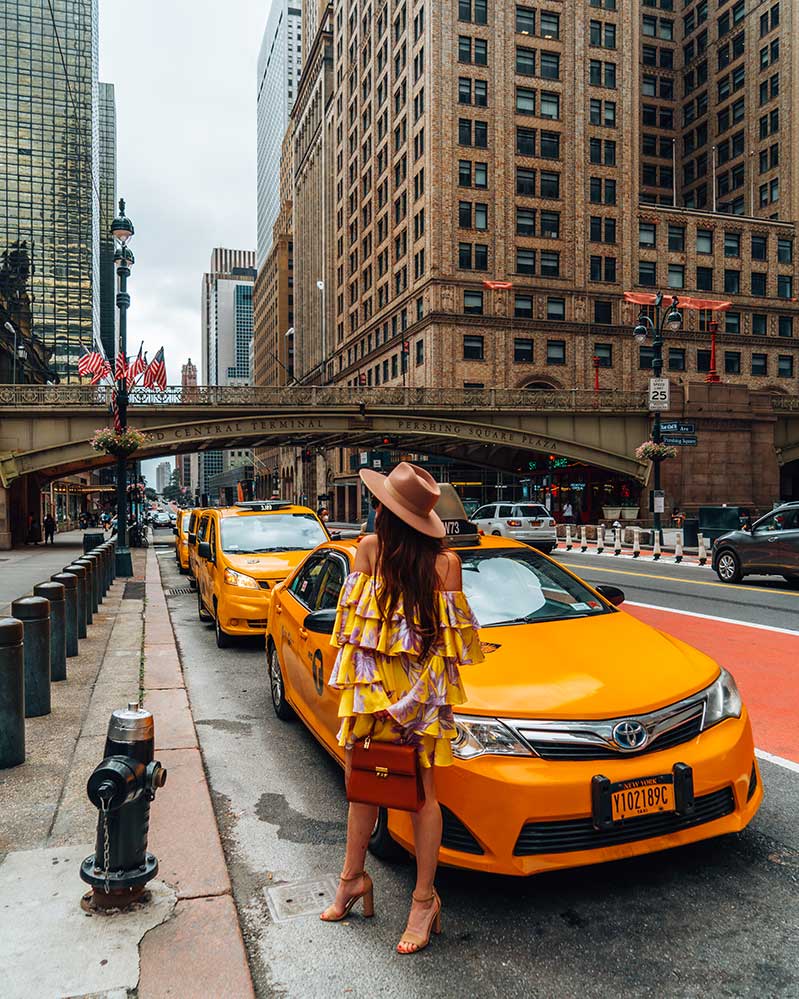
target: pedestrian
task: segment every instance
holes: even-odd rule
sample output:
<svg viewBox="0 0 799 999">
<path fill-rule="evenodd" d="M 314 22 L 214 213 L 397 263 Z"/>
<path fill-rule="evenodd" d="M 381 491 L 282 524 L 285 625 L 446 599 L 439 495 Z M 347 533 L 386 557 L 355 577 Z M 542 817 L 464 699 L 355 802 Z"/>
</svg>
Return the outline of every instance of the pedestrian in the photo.
<svg viewBox="0 0 799 999">
<path fill-rule="evenodd" d="M 378 502 L 374 534 L 361 539 L 353 568 L 341 591 L 331 644 L 340 648 L 329 684 L 340 693 L 338 744 L 346 748 L 345 775 L 349 784 L 354 746 L 362 739 L 415 745 L 425 801 L 418 812 L 412 812 L 417 872 L 407 927 L 396 950 L 409 955 L 428 945 L 431 931 L 440 932 L 441 901 L 434 886 L 443 823 L 435 789 L 435 769 L 452 763 L 451 741 L 457 736 L 452 708 L 466 699 L 457 667 L 483 661 L 477 624 L 463 591 L 459 557 L 443 546 L 445 527 L 433 509 L 440 494 L 439 486 L 426 470 L 402 461 L 388 476 L 363 468 L 359 476 Z M 320 917 L 325 921 L 343 920 L 357 901 L 363 899 L 365 915 L 373 914 L 373 883 L 364 869 L 365 851 L 378 815 L 378 806 L 350 802 L 346 854 L 334 902 Z"/>
<path fill-rule="evenodd" d="M 49 543 L 54 544 L 54 537 L 56 525 L 56 521 L 49 511 L 44 520 L 44 524 L 45 544 Z"/>
<path fill-rule="evenodd" d="M 37 546 L 41 541 L 41 525 L 39 519 L 34 515 L 29 515 L 28 522 L 28 536 L 25 543 L 31 543 Z"/>
<path fill-rule="evenodd" d="M 564 524 L 572 524 L 574 521 L 573 509 L 571 504 L 567 498 L 562 511 L 563 519 Z"/>
</svg>

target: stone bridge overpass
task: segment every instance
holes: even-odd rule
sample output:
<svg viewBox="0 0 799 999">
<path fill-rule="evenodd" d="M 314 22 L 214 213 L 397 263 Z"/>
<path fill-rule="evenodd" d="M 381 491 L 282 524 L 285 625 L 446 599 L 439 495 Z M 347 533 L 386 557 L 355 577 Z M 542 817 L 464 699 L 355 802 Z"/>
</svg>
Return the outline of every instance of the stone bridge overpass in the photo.
<svg viewBox="0 0 799 999">
<path fill-rule="evenodd" d="M 460 460 L 510 470 L 519 466 L 519 452 L 552 453 L 644 480 L 649 466 L 635 459 L 634 448 L 649 436 L 649 417 L 643 392 L 488 389 L 378 388 L 327 386 L 169 388 L 162 392 L 136 388 L 130 395 L 128 423 L 148 433 L 148 444 L 135 453 L 137 459 L 212 449 L 282 445 L 368 448 L 379 445 L 383 436 L 392 436 L 410 450 L 456 455 Z M 20 477 L 34 475 L 44 480 L 111 463 L 111 459 L 92 450 L 88 442 L 96 428 L 110 424 L 110 391 L 107 387 L 67 386 L 0 386 L 0 480 L 5 488 Z"/>
</svg>

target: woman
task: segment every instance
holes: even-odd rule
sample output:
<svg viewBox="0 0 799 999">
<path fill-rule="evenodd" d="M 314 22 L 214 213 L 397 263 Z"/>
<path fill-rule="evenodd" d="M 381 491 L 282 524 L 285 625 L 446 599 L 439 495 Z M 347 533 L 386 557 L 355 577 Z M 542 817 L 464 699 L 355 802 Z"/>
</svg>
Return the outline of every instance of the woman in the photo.
<svg viewBox="0 0 799 999">
<path fill-rule="evenodd" d="M 412 814 L 417 872 L 407 927 L 396 949 L 403 955 L 416 952 L 428 945 L 431 931 L 440 932 L 441 901 L 433 886 L 442 834 L 441 810 L 436 798 L 435 768 L 452 763 L 451 742 L 456 735 L 452 707 L 466 699 L 457 667 L 483 661 L 475 619 L 462 590 L 460 559 L 443 546 L 444 526 L 433 509 L 441 491 L 435 481 L 426 471 L 403 461 L 387 477 L 371 470 L 361 470 L 361 478 L 378 502 L 374 534 L 361 540 L 353 570 L 342 589 L 332 643 L 340 648 L 329 685 L 341 691 L 339 744 L 346 749 L 346 775 L 349 780 L 352 747 L 371 733 L 375 740 L 413 743 L 417 748 L 425 798 L 421 811 Z M 350 803 L 346 855 L 334 903 L 320 917 L 326 921 L 341 921 L 361 898 L 365 916 L 373 915 L 373 884 L 364 870 L 365 853 L 377 816 L 376 806 Z"/>
</svg>

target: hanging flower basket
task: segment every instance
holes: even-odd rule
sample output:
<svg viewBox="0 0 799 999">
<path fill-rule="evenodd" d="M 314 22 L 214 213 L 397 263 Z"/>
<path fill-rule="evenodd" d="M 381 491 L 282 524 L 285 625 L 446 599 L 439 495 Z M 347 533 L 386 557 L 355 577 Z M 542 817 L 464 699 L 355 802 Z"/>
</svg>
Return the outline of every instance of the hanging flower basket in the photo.
<svg viewBox="0 0 799 999">
<path fill-rule="evenodd" d="M 123 431 L 118 431 L 112 427 L 105 427 L 97 430 L 89 442 L 94 450 L 118 457 L 127 457 L 145 444 L 148 439 L 148 435 L 130 426 Z"/>
<path fill-rule="evenodd" d="M 641 461 L 648 460 L 652 461 L 673 458 L 677 456 L 677 448 L 673 446 L 649 440 L 639 445 L 635 451 L 636 458 Z"/>
</svg>

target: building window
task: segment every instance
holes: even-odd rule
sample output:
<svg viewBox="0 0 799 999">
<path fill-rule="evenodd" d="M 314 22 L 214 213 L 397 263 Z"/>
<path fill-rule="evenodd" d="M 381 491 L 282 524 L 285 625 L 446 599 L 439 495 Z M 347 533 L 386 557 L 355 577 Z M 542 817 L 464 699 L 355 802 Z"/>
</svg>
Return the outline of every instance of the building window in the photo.
<svg viewBox="0 0 799 999">
<path fill-rule="evenodd" d="M 735 312 L 729 311 L 725 313 L 725 332 L 736 334 L 740 334 L 741 330 L 741 316 L 740 312 Z"/>
<path fill-rule="evenodd" d="M 533 310 L 532 309 L 532 296 L 528 295 L 520 295 L 516 294 L 514 304 L 514 318 L 532 319 Z"/>
<path fill-rule="evenodd" d="M 639 263 L 638 283 L 643 286 L 650 287 L 654 287 L 657 282 L 656 263 L 653 261 L 647 261 L 641 260 Z"/>
<path fill-rule="evenodd" d="M 709 267 L 696 267 L 696 286 L 698 290 L 709 291 L 713 291 L 713 269 Z"/>
<path fill-rule="evenodd" d="M 533 249 L 517 248 L 516 255 L 516 272 L 520 274 L 533 275 L 535 274 L 536 251 Z"/>
<path fill-rule="evenodd" d="M 547 340 L 547 365 L 564 365 L 566 362 L 566 344 L 564 340 Z"/>
<path fill-rule="evenodd" d="M 594 343 L 594 356 L 597 360 L 598 367 L 609 368 L 613 367 L 613 348 L 611 343 Z"/>
<path fill-rule="evenodd" d="M 653 223 L 639 222 L 639 247 L 654 248 L 656 244 L 656 225 Z"/>
<path fill-rule="evenodd" d="M 542 211 L 540 219 L 540 233 L 543 237 L 552 238 L 560 238 L 560 213 L 553 211 Z"/>
<path fill-rule="evenodd" d="M 560 16 L 556 13 L 542 11 L 540 15 L 540 35 L 545 38 L 558 40 L 560 36 Z"/>
<path fill-rule="evenodd" d="M 561 298 L 547 298 L 547 320 L 560 321 L 565 320 L 565 299 Z"/>
<path fill-rule="evenodd" d="M 778 376 L 782 378 L 793 378 L 794 374 L 794 359 L 792 355 L 778 355 Z"/>
<path fill-rule="evenodd" d="M 464 291 L 463 302 L 464 302 L 463 309 L 465 314 L 483 315 L 483 291 Z"/>
<path fill-rule="evenodd" d="M 463 336 L 463 358 L 466 360 L 484 360 L 484 336 L 472 335 Z"/>
<path fill-rule="evenodd" d="M 751 256 L 753 260 L 758 260 L 763 261 L 767 260 L 767 236 L 752 235 L 751 240 Z"/>
<path fill-rule="evenodd" d="M 515 67 L 517 75 L 536 76 L 536 51 L 531 48 L 516 46 L 516 58 Z"/>
<path fill-rule="evenodd" d="M 528 88 L 516 87 L 516 112 L 522 114 L 530 114 L 534 115 L 536 112 L 536 91 Z"/>
<path fill-rule="evenodd" d="M 639 370 L 648 370 L 652 369 L 654 360 L 654 348 L 650 346 L 641 346 L 639 349 Z"/>
<path fill-rule="evenodd" d="M 724 269 L 724 292 L 730 294 L 736 294 L 740 293 L 740 278 L 741 272 L 737 270 Z"/>
<path fill-rule="evenodd" d="M 686 359 L 686 352 L 684 348 L 669 348 L 668 353 L 668 367 L 670 371 L 685 371 Z"/>
<path fill-rule="evenodd" d="M 516 231 L 518 235 L 527 236 L 535 236 L 535 231 L 536 213 L 534 209 L 528 208 L 516 207 Z"/>
<path fill-rule="evenodd" d="M 459 204 L 459 227 L 468 229 L 472 228 L 472 202 L 462 201 Z"/>
<path fill-rule="evenodd" d="M 516 127 L 516 151 L 518 155 L 527 156 L 536 156 L 536 130 L 532 128 L 522 127 Z"/>
<path fill-rule="evenodd" d="M 759 314 L 755 313 L 752 317 L 752 333 L 755 335 L 767 335 L 767 316 L 764 314 Z"/>
<path fill-rule="evenodd" d="M 560 159 L 560 134 L 556 132 L 542 131 L 540 134 L 540 157 L 548 159 Z"/>
<path fill-rule="evenodd" d="M 678 264 L 668 264 L 668 287 L 672 289 L 680 289 L 684 288 L 684 279 L 685 269 L 684 265 Z"/>
<path fill-rule="evenodd" d="M 541 251 L 540 258 L 540 275 L 543 277 L 560 277 L 560 253 L 556 251 Z"/>
<path fill-rule="evenodd" d="M 539 194 L 541 198 L 558 199 L 560 196 L 560 173 L 542 171 L 540 177 L 540 185 Z"/>
<path fill-rule="evenodd" d="M 677 225 L 668 225 L 668 249 L 672 252 L 683 252 L 685 248 L 685 227 Z"/>
<path fill-rule="evenodd" d="M 535 197 L 535 182 L 536 174 L 535 170 L 524 168 L 517 168 L 516 173 L 516 193 L 523 196 L 531 197 Z"/>
<path fill-rule="evenodd" d="M 741 353 L 738 351 L 725 351 L 724 358 L 726 374 L 740 374 L 741 370 Z"/>
<path fill-rule="evenodd" d="M 540 103 L 540 117 L 555 120 L 560 119 L 560 97 L 558 93 L 542 92 Z"/>
<path fill-rule="evenodd" d="M 712 230 L 698 229 L 696 235 L 696 247 L 697 253 L 708 254 L 713 254 L 713 234 Z"/>
<path fill-rule="evenodd" d="M 781 337 L 793 337 L 793 316 L 781 315 L 778 318 L 778 335 Z"/>
<path fill-rule="evenodd" d="M 791 299 L 793 296 L 793 279 L 791 275 L 787 275 L 779 274 L 777 278 L 777 297 L 783 299 Z"/>
<path fill-rule="evenodd" d="M 604 325 L 612 325 L 612 305 L 610 301 L 604 300 L 594 300 L 594 323 Z"/>
<path fill-rule="evenodd" d="M 793 262 L 793 239 L 778 239 L 778 262 L 787 264 Z"/>
<path fill-rule="evenodd" d="M 536 13 L 535 9 L 521 6 L 516 6 L 516 19 L 515 28 L 517 33 L 534 35 L 536 30 L 535 26 L 536 18 Z"/>
<path fill-rule="evenodd" d="M 724 257 L 740 257 L 740 234 L 736 233 L 724 233 Z"/>
<path fill-rule="evenodd" d="M 765 272 L 752 272 L 751 277 L 751 294 L 754 296 L 765 297 L 767 293 L 766 289 L 767 285 L 767 276 Z"/>
<path fill-rule="evenodd" d="M 767 376 L 768 372 L 768 361 L 767 354 L 763 353 L 753 353 L 751 360 L 751 374 L 754 376 Z"/>
<path fill-rule="evenodd" d="M 530 338 L 514 338 L 514 363 L 532 363 L 534 359 L 534 341 Z"/>
</svg>

